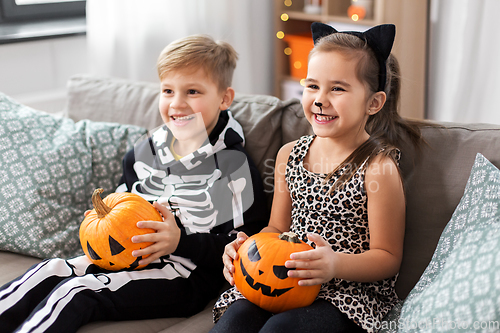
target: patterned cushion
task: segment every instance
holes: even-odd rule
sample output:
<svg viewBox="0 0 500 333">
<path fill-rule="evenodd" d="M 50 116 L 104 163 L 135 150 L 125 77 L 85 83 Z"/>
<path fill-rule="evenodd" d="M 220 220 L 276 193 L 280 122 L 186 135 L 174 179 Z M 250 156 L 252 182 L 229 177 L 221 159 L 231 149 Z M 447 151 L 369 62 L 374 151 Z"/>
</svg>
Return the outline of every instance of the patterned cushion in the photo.
<svg viewBox="0 0 500 333">
<path fill-rule="evenodd" d="M 84 211 L 92 207 L 90 197 L 95 187 L 102 187 L 106 195 L 114 191 L 121 175 L 121 160 L 126 151 L 131 148 L 136 140 L 145 133 L 145 129 L 134 126 L 83 120 L 76 123 L 69 119 L 55 116 L 26 107 L 0 93 L 0 250 L 16 252 L 42 258 L 57 257 L 67 258 L 84 253 L 80 249 L 78 232 Z"/>
<path fill-rule="evenodd" d="M 485 329 L 484 325 L 496 325 L 488 321 L 495 321 L 499 325 L 500 315 L 500 290 L 496 286 L 500 286 L 500 211 L 498 206 L 500 195 L 500 171 L 481 154 L 477 154 L 462 198 L 441 236 L 433 257 L 417 284 L 409 294 L 401 307 L 395 307 L 383 323 L 381 332 L 430 332 L 439 331 L 452 332 L 465 327 L 474 330 Z M 500 328 L 493 327 L 492 332 Z M 399 319 L 396 315 L 400 311 Z"/>
</svg>

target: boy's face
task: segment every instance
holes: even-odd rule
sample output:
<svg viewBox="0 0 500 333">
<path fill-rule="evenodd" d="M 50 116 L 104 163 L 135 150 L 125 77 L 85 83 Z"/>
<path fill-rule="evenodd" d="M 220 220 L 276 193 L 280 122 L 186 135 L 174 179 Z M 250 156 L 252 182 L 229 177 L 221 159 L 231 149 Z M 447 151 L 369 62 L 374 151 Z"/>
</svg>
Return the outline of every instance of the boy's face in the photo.
<svg viewBox="0 0 500 333">
<path fill-rule="evenodd" d="M 204 142 L 215 126 L 218 120 L 220 110 L 224 110 L 230 107 L 234 93 L 233 88 L 228 88 L 224 91 L 220 91 L 216 83 L 207 76 L 203 67 L 196 70 L 177 70 L 165 74 L 161 81 L 161 94 L 159 104 L 159 109 L 163 120 L 177 140 L 199 146 Z"/>
</svg>

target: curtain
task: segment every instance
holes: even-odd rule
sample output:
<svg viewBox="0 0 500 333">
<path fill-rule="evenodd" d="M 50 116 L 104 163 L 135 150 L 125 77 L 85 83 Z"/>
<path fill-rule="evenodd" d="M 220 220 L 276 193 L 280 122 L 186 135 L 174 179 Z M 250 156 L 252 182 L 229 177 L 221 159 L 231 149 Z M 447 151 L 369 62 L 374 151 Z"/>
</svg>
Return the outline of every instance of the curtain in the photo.
<svg viewBox="0 0 500 333">
<path fill-rule="evenodd" d="M 430 29 L 428 99 L 428 118 L 443 121 L 468 122 L 483 122 L 500 124 L 500 104 L 497 99 L 500 94 L 500 36 L 498 30 L 498 16 L 500 12 L 500 0 L 431 0 L 430 23 Z"/>
<path fill-rule="evenodd" d="M 201 33 L 211 35 L 214 39 L 229 42 L 238 53 L 239 57 L 233 81 L 233 86 L 237 92 L 257 94 L 272 94 L 273 84 L 272 68 L 273 62 L 273 2 L 268 0 L 94 0 L 87 0 L 87 35 L 90 73 L 98 75 L 118 77 L 144 81 L 159 82 L 156 70 L 156 61 L 162 49 L 172 41 L 188 35 Z"/>
</svg>

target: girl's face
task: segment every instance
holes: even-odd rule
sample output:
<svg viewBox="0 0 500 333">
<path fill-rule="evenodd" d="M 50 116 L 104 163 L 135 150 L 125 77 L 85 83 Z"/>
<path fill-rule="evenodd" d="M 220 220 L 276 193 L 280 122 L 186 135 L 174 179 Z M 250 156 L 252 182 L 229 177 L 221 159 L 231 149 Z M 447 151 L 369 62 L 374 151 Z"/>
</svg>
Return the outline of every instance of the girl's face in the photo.
<svg viewBox="0 0 500 333">
<path fill-rule="evenodd" d="M 308 73 L 305 84 L 302 100 L 305 116 L 313 128 L 315 134 L 319 137 L 354 140 L 358 142 L 361 138 L 365 140 L 369 137 L 365 130 L 365 125 L 368 118 L 369 105 L 368 96 L 368 90 L 363 82 L 356 77 L 356 68 L 358 60 L 346 58 L 341 52 L 331 51 L 333 52 L 318 52 L 311 57 L 308 64 Z M 316 105 L 321 104 L 321 109 Z"/>
</svg>

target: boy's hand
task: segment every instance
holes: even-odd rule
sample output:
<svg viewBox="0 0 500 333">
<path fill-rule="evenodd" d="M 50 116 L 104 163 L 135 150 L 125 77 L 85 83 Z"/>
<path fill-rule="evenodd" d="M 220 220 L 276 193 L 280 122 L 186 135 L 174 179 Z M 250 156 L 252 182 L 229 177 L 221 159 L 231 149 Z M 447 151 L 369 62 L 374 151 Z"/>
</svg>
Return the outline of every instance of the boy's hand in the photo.
<svg viewBox="0 0 500 333">
<path fill-rule="evenodd" d="M 152 242 L 155 243 L 143 249 L 133 251 L 132 254 L 135 257 L 143 256 L 149 254 L 151 255 L 140 261 L 138 265 L 147 265 L 165 255 L 173 253 L 176 249 L 180 241 L 181 231 L 177 224 L 171 211 L 164 206 L 154 201 L 153 206 L 163 215 L 163 222 L 153 221 L 140 221 L 137 223 L 137 227 L 142 228 L 150 228 L 156 230 L 155 233 L 133 236 L 131 240 L 135 243 L 148 242 Z"/>
<path fill-rule="evenodd" d="M 223 273 L 225 278 L 229 282 L 231 286 L 234 286 L 234 277 L 233 279 L 234 268 L 233 261 L 238 259 L 238 255 L 237 251 L 243 243 L 248 237 L 244 232 L 238 232 L 237 237 L 234 241 L 226 245 L 222 258 L 224 265 Z"/>
<path fill-rule="evenodd" d="M 291 260 L 285 261 L 285 266 L 288 268 L 300 268 L 300 270 L 288 270 L 288 277 L 300 278 L 298 284 L 301 286 L 309 286 L 324 283 L 329 281 L 335 276 L 335 253 L 327 241 L 317 234 L 307 234 L 308 239 L 316 244 L 316 248 L 311 250 L 293 253 L 290 256 Z"/>
</svg>

